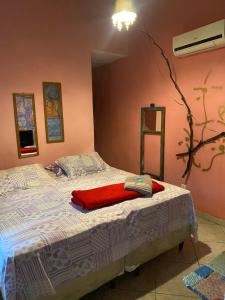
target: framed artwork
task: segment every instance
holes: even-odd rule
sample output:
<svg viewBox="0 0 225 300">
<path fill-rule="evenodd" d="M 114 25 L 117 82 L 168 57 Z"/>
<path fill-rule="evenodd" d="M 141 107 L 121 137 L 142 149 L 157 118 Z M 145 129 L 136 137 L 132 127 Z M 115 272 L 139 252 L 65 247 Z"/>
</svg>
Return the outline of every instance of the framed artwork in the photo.
<svg viewBox="0 0 225 300">
<path fill-rule="evenodd" d="M 34 99 L 34 94 L 14 93 L 13 96 L 14 111 L 15 119 L 15 124 L 17 141 L 18 155 L 19 158 L 22 158 L 39 155 L 38 144 L 37 130 L 36 121 L 35 104 Z"/>
<path fill-rule="evenodd" d="M 64 134 L 63 115 L 62 100 L 61 83 L 47 82 L 43 82 L 43 91 L 44 107 L 45 117 L 46 135 L 46 139 L 47 143 L 65 142 L 64 141 Z"/>
</svg>

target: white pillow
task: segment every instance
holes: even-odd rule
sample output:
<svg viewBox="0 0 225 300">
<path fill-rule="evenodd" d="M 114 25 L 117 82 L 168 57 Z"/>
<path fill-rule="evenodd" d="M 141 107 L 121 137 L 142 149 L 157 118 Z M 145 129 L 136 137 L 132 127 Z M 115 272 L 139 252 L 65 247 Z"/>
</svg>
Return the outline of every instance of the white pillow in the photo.
<svg viewBox="0 0 225 300">
<path fill-rule="evenodd" d="M 48 185 L 55 184 L 55 180 L 50 176 L 44 168 L 44 167 L 39 164 L 31 164 L 33 165 L 28 165 L 22 166 L 0 171 L 0 194 L 9 191 L 20 189 L 26 189 L 40 187 L 44 185 Z"/>
<path fill-rule="evenodd" d="M 92 152 L 90 153 L 72 156 L 66 156 L 59 159 L 56 162 L 65 172 L 67 176 L 71 178 L 94 173 L 101 171 L 106 170 L 107 166 L 107 165 L 102 159 L 97 152 Z"/>
</svg>

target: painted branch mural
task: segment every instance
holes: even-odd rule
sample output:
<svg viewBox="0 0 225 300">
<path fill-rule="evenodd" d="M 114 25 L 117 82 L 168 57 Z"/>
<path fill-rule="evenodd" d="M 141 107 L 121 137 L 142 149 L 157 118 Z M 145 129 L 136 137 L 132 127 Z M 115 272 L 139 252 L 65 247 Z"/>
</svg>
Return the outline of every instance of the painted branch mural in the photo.
<svg viewBox="0 0 225 300">
<path fill-rule="evenodd" d="M 225 104 L 218 107 L 218 120 L 209 119 L 206 105 L 207 97 L 209 90 L 207 87 L 203 86 L 204 87 L 197 87 L 192 90 L 201 93 L 195 100 L 202 103 L 202 108 L 204 115 L 204 120 L 194 122 L 194 127 L 199 130 L 198 135 L 201 137 L 198 139 L 194 138 L 194 146 L 192 150 L 193 152 L 193 166 L 199 168 L 203 171 L 209 171 L 212 167 L 213 163 L 217 157 L 225 154 L 225 135 L 223 131 L 219 133 L 216 129 L 210 128 L 216 124 L 222 124 L 225 128 Z M 202 162 L 197 161 L 196 155 L 197 151 L 201 149 L 202 147 L 208 145 L 210 146 L 208 150 L 212 152 L 212 155 L 209 163 L 205 162 L 201 163 Z M 184 127 L 185 137 L 184 141 L 179 141 L 177 145 L 181 146 L 185 143 L 188 149 L 189 138 L 190 139 L 188 130 Z M 188 151 L 181 153 L 177 154 L 177 158 L 183 158 L 184 162 L 186 162 L 185 158 L 188 154 Z M 205 136 L 206 134 L 206 130 L 216 133 L 218 133 L 207 139 Z M 224 88 L 220 86 L 214 86 L 210 88 L 220 91 Z M 196 134 L 197 136 L 197 130 L 195 130 Z"/>
<path fill-rule="evenodd" d="M 204 120 L 200 122 L 194 120 L 194 118 L 189 102 L 183 92 L 176 80 L 175 72 L 174 73 L 170 62 L 164 50 L 148 31 L 144 30 L 135 30 L 143 34 L 144 34 L 153 45 L 158 48 L 163 59 L 164 60 L 169 72 L 169 77 L 174 87 L 178 93 L 181 101 L 186 111 L 186 117 L 188 125 L 188 128 L 183 128 L 186 135 L 185 141 L 181 141 L 177 144 L 181 146 L 185 143 L 187 151 L 176 154 L 177 158 L 182 158 L 186 165 L 185 170 L 182 176 L 185 180 L 187 182 L 191 172 L 193 166 L 200 168 L 204 171 L 210 170 L 212 166 L 215 159 L 219 156 L 225 154 L 225 131 L 219 132 L 213 129 L 209 129 L 208 126 L 217 123 L 223 124 L 225 127 L 225 105 L 218 108 L 218 120 L 212 120 L 208 118 L 206 106 L 206 101 L 208 90 L 206 86 L 194 88 L 194 91 L 201 93 L 196 99 L 198 101 L 202 101 L 202 105 L 204 114 Z M 196 155 L 198 151 L 204 147 L 210 144 L 214 144 L 211 148 L 213 155 L 210 162 L 208 166 L 202 166 L 202 164 L 196 160 Z M 207 128 L 208 129 L 215 133 L 209 138 L 207 138 L 205 133 Z M 199 138 L 197 139 L 195 129 L 200 127 L 201 133 Z M 221 87 L 214 87 L 213 88 L 220 90 L 223 88 Z M 205 82 L 206 82 L 209 76 L 207 76 Z"/>
</svg>

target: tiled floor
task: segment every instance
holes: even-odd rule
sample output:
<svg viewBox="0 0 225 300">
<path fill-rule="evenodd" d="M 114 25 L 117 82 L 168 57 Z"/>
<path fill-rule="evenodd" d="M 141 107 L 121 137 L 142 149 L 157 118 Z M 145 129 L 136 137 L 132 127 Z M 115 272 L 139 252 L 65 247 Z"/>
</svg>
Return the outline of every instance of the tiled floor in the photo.
<svg viewBox="0 0 225 300">
<path fill-rule="evenodd" d="M 194 270 L 200 265 L 206 263 L 225 250 L 225 227 L 213 223 L 202 218 L 198 218 L 199 228 L 199 241 L 196 245 L 190 240 L 185 241 L 184 250 L 180 252 L 175 248 L 140 267 L 140 275 L 136 278 L 133 273 L 128 273 L 121 276 L 116 279 L 116 289 L 111 289 L 108 283 L 94 292 L 82 298 L 82 300 L 132 300 L 136 299 L 143 300 L 184 300 L 199 299 L 196 295 L 187 289 L 184 285 L 182 281 L 183 276 Z"/>
</svg>

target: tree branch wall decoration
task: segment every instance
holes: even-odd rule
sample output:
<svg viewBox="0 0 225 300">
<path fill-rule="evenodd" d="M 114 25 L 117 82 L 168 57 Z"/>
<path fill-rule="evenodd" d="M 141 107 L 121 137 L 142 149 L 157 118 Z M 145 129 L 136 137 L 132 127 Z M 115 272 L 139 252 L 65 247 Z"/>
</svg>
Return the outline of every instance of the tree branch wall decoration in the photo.
<svg viewBox="0 0 225 300">
<path fill-rule="evenodd" d="M 194 122 L 194 119 L 191 108 L 187 99 L 179 85 L 177 81 L 170 62 L 164 50 L 149 32 L 145 30 L 136 30 L 136 31 L 141 33 L 159 50 L 162 57 L 168 69 L 169 73 L 169 77 L 174 87 L 178 93 L 181 101 L 185 108 L 186 112 L 186 117 L 188 125 L 188 129 L 184 129 L 187 135 L 186 140 L 187 151 L 176 154 L 176 158 L 183 158 L 186 164 L 186 166 L 182 177 L 185 178 L 185 182 L 187 182 L 191 172 L 193 165 L 200 168 L 202 164 L 195 162 L 195 156 L 198 151 L 206 145 L 213 143 L 217 141 L 221 142 L 221 139 L 223 139 L 218 148 L 219 152 L 215 154 L 212 158 L 209 166 L 203 169 L 203 171 L 207 171 L 211 168 L 214 161 L 218 156 L 225 154 L 225 146 L 221 143 L 225 143 L 225 131 L 215 134 L 209 138 L 205 138 L 205 131 L 208 125 L 215 122 L 225 124 L 225 105 L 218 108 L 219 120 L 215 121 L 213 120 L 209 120 L 207 115 L 205 103 L 208 90 L 204 87 L 196 88 L 193 90 L 202 92 L 202 100 L 204 115 L 204 122 Z M 196 126 L 201 126 L 201 136 L 199 140 L 195 138 L 194 127 L 198 127 Z M 179 146 L 183 144 L 183 142 L 179 142 Z M 199 102 L 200 97 L 196 98 Z"/>
<path fill-rule="evenodd" d="M 203 110 L 204 116 L 204 121 L 198 121 L 194 122 L 194 126 L 200 130 L 200 139 L 194 139 L 193 158 L 193 165 L 198 168 L 202 169 L 202 171 L 209 171 L 212 167 L 214 160 L 219 156 L 225 154 L 225 145 L 224 132 L 220 132 L 220 134 L 217 130 L 207 127 L 210 126 L 210 127 L 214 124 L 221 124 L 225 126 L 224 118 L 223 116 L 225 113 L 225 105 L 218 106 L 218 120 L 208 119 L 208 115 L 206 105 L 207 95 L 209 89 L 204 86 L 203 87 L 199 87 L 192 89 L 195 91 L 200 92 L 200 96 L 196 98 L 196 101 L 202 101 Z M 214 143 L 213 147 L 211 147 L 211 151 L 213 152 L 213 156 L 212 156 L 208 166 L 202 166 L 202 164 L 196 161 L 195 153 L 199 150 L 204 146 L 211 144 Z M 218 133 L 217 134 L 207 139 L 205 137 L 205 131 L 208 130 L 210 131 Z M 178 153 L 177 156 L 179 158 L 183 157 L 185 162 L 185 156 L 187 156 L 189 152 Z M 188 130 L 184 128 L 186 135 L 185 141 L 189 141 L 189 135 Z M 213 86 L 212 89 L 221 90 L 224 88 L 220 86 Z M 183 140 L 177 143 L 180 146 L 184 144 Z"/>
</svg>

